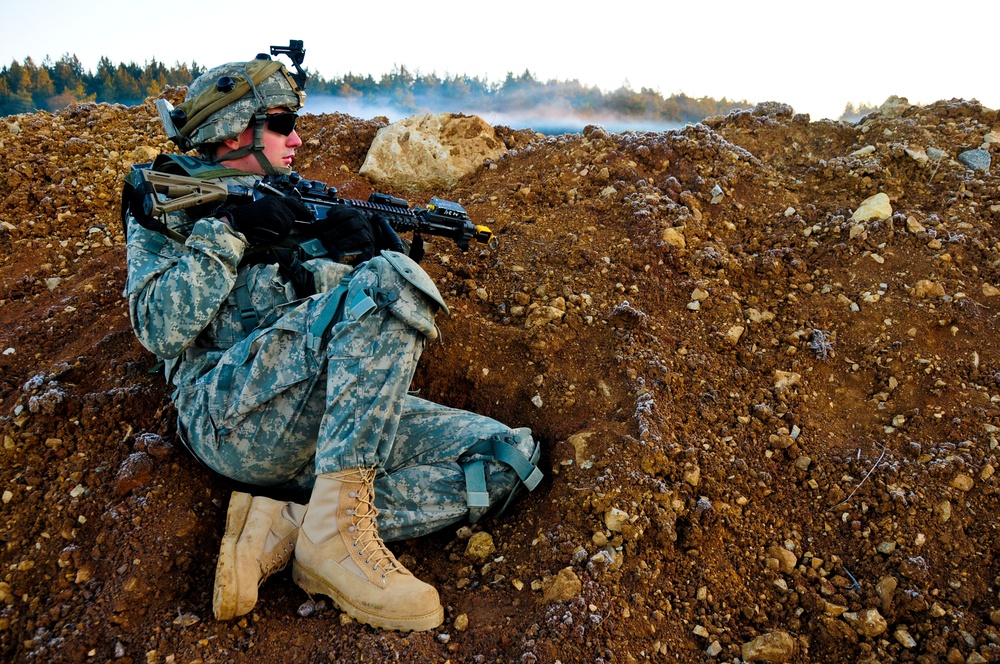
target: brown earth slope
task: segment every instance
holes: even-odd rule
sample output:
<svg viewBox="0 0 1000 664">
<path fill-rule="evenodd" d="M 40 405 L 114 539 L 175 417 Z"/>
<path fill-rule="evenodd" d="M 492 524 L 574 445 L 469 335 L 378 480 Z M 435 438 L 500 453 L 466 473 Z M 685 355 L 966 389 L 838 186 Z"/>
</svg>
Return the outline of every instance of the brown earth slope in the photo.
<svg viewBox="0 0 1000 664">
<path fill-rule="evenodd" d="M 499 248 L 458 253 L 447 241 L 429 243 L 426 265 L 455 313 L 442 321 L 443 343 L 429 346 L 415 383 L 424 397 L 532 428 L 543 443 L 547 480 L 510 513 L 472 528 L 490 534 L 497 550 L 483 560 L 466 555 L 468 528 L 393 546 L 416 573 L 441 588 L 446 624 L 429 634 L 384 633 L 352 622 L 327 602 L 311 602 L 285 572 L 267 581 L 254 614 L 227 624 L 211 620 L 211 584 L 227 501 L 234 484 L 207 472 L 175 445 L 172 407 L 153 357 L 134 341 L 121 295 L 125 284 L 123 236 L 117 209 L 120 182 L 129 165 L 168 149 L 150 102 L 138 108 L 89 104 L 0 120 L 0 150 L 6 161 L 0 210 L 0 660 L 37 662 L 551 662 L 856 661 L 980 662 L 1000 660 L 1000 544 L 997 537 L 1000 350 L 996 309 L 1000 301 L 1000 181 L 994 171 L 970 170 L 955 157 L 1000 137 L 997 112 L 957 99 L 924 107 L 890 107 L 855 124 L 810 120 L 774 103 L 670 132 L 610 134 L 599 128 L 548 138 L 498 127 L 512 151 L 445 194 L 497 232 Z M 357 172 L 381 119 L 365 121 L 337 114 L 304 118 L 298 171 L 361 198 L 372 188 Z M 883 220 L 851 221 L 863 200 L 885 192 L 894 212 Z"/>
</svg>

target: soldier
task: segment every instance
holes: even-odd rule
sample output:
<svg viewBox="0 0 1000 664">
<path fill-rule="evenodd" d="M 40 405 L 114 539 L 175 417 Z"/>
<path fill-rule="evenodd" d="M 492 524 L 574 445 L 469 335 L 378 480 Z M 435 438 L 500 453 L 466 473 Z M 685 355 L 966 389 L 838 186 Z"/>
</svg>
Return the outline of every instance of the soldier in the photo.
<svg viewBox="0 0 1000 664">
<path fill-rule="evenodd" d="M 347 206 L 319 238 L 331 255 L 358 254 L 354 266 L 273 249 L 289 245 L 294 220 L 308 218 L 309 210 L 289 199 L 273 196 L 199 217 L 184 210 L 168 213 L 166 223 L 182 243 L 144 222 L 143 191 L 125 186 L 122 214 L 127 223 L 128 301 L 132 326 L 140 342 L 162 360 L 178 413 L 178 436 L 195 456 L 218 473 L 244 484 L 305 491 L 306 505 L 235 492 L 231 496 L 215 577 L 213 612 L 222 621 L 246 614 L 256 605 L 259 584 L 293 560 L 293 578 L 306 592 L 326 594 L 357 620 L 384 629 L 427 630 L 442 624 L 443 611 L 436 588 L 415 578 L 383 543 L 417 536 L 506 507 L 522 483 L 533 490 L 542 475 L 536 465 L 540 450 L 527 429 L 512 429 L 492 419 L 421 400 L 407 391 L 424 344 L 438 336 L 434 313 L 449 310 L 431 279 L 407 253 L 407 245 L 384 223 L 371 223 Z M 267 174 L 289 173 L 300 140 L 294 125 L 304 99 L 304 75 L 295 76 L 265 54 L 254 60 L 217 66 L 192 82 L 182 105 L 160 111 L 167 133 L 183 150 L 197 149 L 200 157 L 160 154 L 152 169 L 250 186 Z"/>
</svg>

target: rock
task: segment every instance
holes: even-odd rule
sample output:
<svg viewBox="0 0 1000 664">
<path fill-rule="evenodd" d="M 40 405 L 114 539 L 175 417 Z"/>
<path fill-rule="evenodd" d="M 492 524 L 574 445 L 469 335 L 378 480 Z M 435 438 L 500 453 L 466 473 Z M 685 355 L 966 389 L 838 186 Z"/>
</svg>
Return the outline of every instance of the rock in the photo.
<svg viewBox="0 0 1000 664">
<path fill-rule="evenodd" d="M 745 331 L 745 326 L 736 325 L 729 328 L 729 329 L 725 334 L 725 340 L 729 345 L 734 346 L 738 343 Z"/>
<path fill-rule="evenodd" d="M 561 321 L 566 312 L 551 306 L 539 306 L 532 310 L 528 315 L 525 322 L 525 327 L 529 329 L 547 324 L 547 323 Z"/>
<path fill-rule="evenodd" d="M 725 195 L 723 190 L 720 185 L 716 184 L 710 192 L 712 197 L 709 204 L 719 204 L 723 199 Z"/>
<path fill-rule="evenodd" d="M 770 546 L 767 551 L 767 555 L 778 560 L 779 566 L 779 570 L 784 573 L 791 573 L 796 567 L 798 560 L 793 552 L 784 547 L 776 546 Z"/>
<path fill-rule="evenodd" d="M 886 621 L 876 609 L 867 609 L 859 612 L 847 612 L 843 614 L 843 619 L 850 625 L 860 634 L 864 636 L 871 637 L 877 636 L 885 632 L 888 626 Z"/>
<path fill-rule="evenodd" d="M 896 543 L 893 541 L 888 541 L 880 543 L 877 547 L 877 551 L 881 554 L 886 555 L 891 555 L 895 551 L 896 547 Z"/>
<path fill-rule="evenodd" d="M 944 297 L 945 293 L 944 286 L 940 283 L 929 281 L 931 280 L 919 280 L 914 287 L 914 295 L 919 298 L 936 297 Z"/>
<path fill-rule="evenodd" d="M 838 617 L 842 615 L 846 612 L 848 607 L 832 603 L 833 602 L 825 602 L 824 605 L 823 610 L 826 615 L 833 617 Z"/>
<path fill-rule="evenodd" d="M 906 226 L 908 231 L 914 234 L 920 233 L 925 231 L 926 229 L 914 216 L 908 216 L 906 222 Z"/>
<path fill-rule="evenodd" d="M 543 598 L 546 602 L 563 601 L 567 601 L 579 594 L 582 588 L 582 583 L 572 568 L 568 567 L 563 569 L 554 577 L 546 577 L 543 581 Z"/>
<path fill-rule="evenodd" d="M 480 117 L 449 113 L 415 115 L 380 129 L 373 141 L 359 172 L 375 183 L 391 185 L 395 188 L 408 189 L 449 189 L 463 177 L 479 169 L 486 159 L 497 160 L 506 152 L 506 147 L 493 128 Z"/>
<path fill-rule="evenodd" d="M 469 619 L 467 613 L 462 613 L 455 618 L 454 625 L 455 630 L 460 632 L 464 632 L 468 627 L 469 623 Z"/>
<path fill-rule="evenodd" d="M 936 161 L 949 157 L 949 153 L 943 150 L 933 147 L 929 147 L 926 149 L 926 153 L 931 160 Z"/>
<path fill-rule="evenodd" d="M 669 228 L 665 228 L 662 232 L 662 238 L 664 242 L 678 249 L 686 249 L 686 240 L 681 229 L 671 227 Z"/>
<path fill-rule="evenodd" d="M 900 628 L 893 633 L 895 638 L 904 648 L 911 649 L 917 646 L 917 642 L 906 629 Z"/>
<path fill-rule="evenodd" d="M 746 661 L 759 661 L 780 663 L 789 661 L 797 652 L 797 642 L 785 631 L 776 631 L 761 635 L 749 642 L 742 644 L 741 649 L 742 658 Z"/>
<path fill-rule="evenodd" d="M 629 523 L 629 515 L 625 511 L 611 506 L 605 513 L 604 518 L 606 528 L 613 532 L 621 532 L 622 528 Z"/>
<path fill-rule="evenodd" d="M 489 533 L 483 532 L 477 532 L 470 537 L 466 548 L 465 555 L 477 562 L 483 562 L 496 551 L 495 545 L 492 537 Z"/>
<path fill-rule="evenodd" d="M 862 202 L 851 218 L 851 220 L 858 223 L 875 220 L 876 221 L 886 220 L 892 216 L 892 209 L 888 195 L 880 192 Z"/>
<path fill-rule="evenodd" d="M 691 466 L 686 468 L 683 474 L 683 480 L 688 484 L 696 488 L 700 483 L 700 467 L 696 466 Z"/>
<path fill-rule="evenodd" d="M 893 597 L 897 587 L 898 583 L 895 577 L 890 576 L 886 576 L 879 581 L 875 589 L 877 594 L 880 598 L 882 603 L 882 610 L 888 614 L 891 606 Z"/>
<path fill-rule="evenodd" d="M 775 370 L 774 373 L 776 389 L 783 389 L 791 387 L 798 384 L 801 380 L 801 375 L 793 372 L 787 372 L 779 370 Z"/>
<path fill-rule="evenodd" d="M 905 149 L 906 154 L 919 163 L 924 164 L 928 162 L 929 158 L 924 149 L 915 146 L 906 147 Z"/>
<path fill-rule="evenodd" d="M 964 473 L 959 473 L 950 481 L 950 486 L 964 492 L 967 492 L 973 488 L 974 480 Z"/>
<path fill-rule="evenodd" d="M 695 288 L 692 292 L 690 298 L 693 302 L 694 301 L 702 302 L 709 298 L 709 293 L 701 288 Z"/>
<path fill-rule="evenodd" d="M 959 153 L 957 157 L 958 161 L 972 170 L 980 170 L 989 171 L 991 164 L 991 155 L 987 150 L 979 149 L 973 149 Z"/>
<path fill-rule="evenodd" d="M 985 297 L 994 297 L 1000 294 L 1000 289 L 993 285 L 992 284 L 984 283 L 981 290 Z"/>
<path fill-rule="evenodd" d="M 122 496 L 135 489 L 144 486 L 150 482 L 152 478 L 155 464 L 153 458 L 147 452 L 135 452 L 125 459 L 122 463 L 115 478 L 114 493 L 118 497 Z"/>
<path fill-rule="evenodd" d="M 146 145 L 142 145 L 135 148 L 130 154 L 130 158 L 133 163 L 142 163 L 153 162 L 160 152 L 153 147 Z"/>
<path fill-rule="evenodd" d="M 169 458 L 175 449 L 171 443 L 157 434 L 153 433 L 144 433 L 136 437 L 135 448 L 138 451 L 142 451 L 147 452 L 157 459 L 162 460 Z"/>
<path fill-rule="evenodd" d="M 879 112 L 883 117 L 887 119 L 900 117 L 910 106 L 907 98 L 891 95 L 879 108 Z"/>
</svg>

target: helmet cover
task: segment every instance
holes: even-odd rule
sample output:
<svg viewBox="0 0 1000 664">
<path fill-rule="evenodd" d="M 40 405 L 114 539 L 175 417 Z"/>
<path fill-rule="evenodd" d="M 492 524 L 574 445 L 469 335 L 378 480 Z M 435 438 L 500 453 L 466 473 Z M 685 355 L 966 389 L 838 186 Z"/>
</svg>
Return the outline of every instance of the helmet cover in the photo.
<svg viewBox="0 0 1000 664">
<path fill-rule="evenodd" d="M 191 147 L 218 143 L 238 136 L 248 127 L 255 116 L 265 114 L 267 110 L 280 107 L 295 111 L 302 107 L 306 95 L 296 84 L 282 64 L 265 57 L 246 62 L 228 63 L 214 68 L 201 75 L 190 85 L 184 102 L 178 106 L 173 118 L 179 134 Z"/>
</svg>

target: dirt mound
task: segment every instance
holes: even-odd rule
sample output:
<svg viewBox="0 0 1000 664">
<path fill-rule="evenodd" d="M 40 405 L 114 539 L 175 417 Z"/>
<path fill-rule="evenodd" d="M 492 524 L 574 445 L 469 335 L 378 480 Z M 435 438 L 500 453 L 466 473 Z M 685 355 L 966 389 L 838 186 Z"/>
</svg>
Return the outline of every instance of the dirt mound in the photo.
<svg viewBox="0 0 1000 664">
<path fill-rule="evenodd" d="M 847 661 L 983 662 L 1000 660 L 1000 545 L 996 534 L 1000 364 L 996 309 L 1000 299 L 1000 183 L 994 171 L 974 169 L 1000 140 L 997 112 L 957 99 L 924 107 L 890 106 L 856 124 L 811 121 L 782 104 L 766 104 L 672 132 L 611 134 L 598 127 L 553 138 L 499 128 L 511 152 L 445 194 L 496 231 L 500 247 L 461 254 L 445 241 L 428 242 L 426 265 L 454 311 L 442 324 L 443 343 L 428 347 L 415 383 L 422 396 L 533 429 L 544 444 L 547 480 L 510 513 L 474 528 L 491 533 L 497 552 L 485 561 L 466 557 L 467 528 L 393 546 L 415 573 L 440 587 L 447 622 L 431 634 L 388 634 L 353 623 L 328 603 L 308 599 L 284 572 L 266 583 L 254 614 L 230 624 L 212 621 L 210 588 L 231 482 L 216 477 L 174 446 L 174 412 L 155 361 L 132 337 L 122 296 L 126 277 L 117 192 L 129 166 L 169 149 L 152 108 L 80 104 L 65 111 L 0 118 L 0 149 L 8 162 L 0 208 L 0 542 L 0 659 L 5 661 L 236 662 L 377 661 L 436 662 Z M 372 189 L 357 173 L 382 119 L 367 121 L 336 114 L 304 117 L 297 170 L 356 199 Z"/>
</svg>

